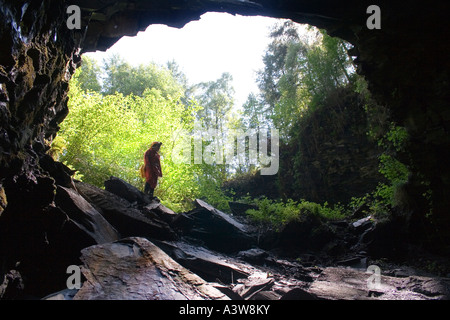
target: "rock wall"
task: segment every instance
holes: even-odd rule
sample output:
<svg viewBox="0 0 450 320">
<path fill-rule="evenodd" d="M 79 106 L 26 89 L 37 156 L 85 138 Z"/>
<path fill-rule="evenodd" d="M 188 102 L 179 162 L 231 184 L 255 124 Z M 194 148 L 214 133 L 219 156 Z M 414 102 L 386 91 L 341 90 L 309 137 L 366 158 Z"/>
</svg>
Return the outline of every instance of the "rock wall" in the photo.
<svg viewBox="0 0 450 320">
<path fill-rule="evenodd" d="M 328 97 L 321 108 L 311 112 L 310 116 L 300 121 L 295 129 L 295 134 L 287 146 L 281 149 L 280 182 L 282 193 L 286 198 L 301 199 L 321 203 L 325 201 L 332 204 L 339 203 L 348 203 L 352 197 L 360 197 L 372 191 L 383 178 L 378 172 L 379 164 L 378 157 L 381 152 L 376 143 L 367 136 L 368 126 L 367 114 L 364 110 L 364 103 L 360 97 L 349 88 L 341 88 Z"/>
<path fill-rule="evenodd" d="M 450 238 L 447 231 L 450 227 L 450 216 L 448 212 L 450 201 L 448 194 L 450 187 L 450 170 L 446 164 L 450 158 L 450 115 L 449 111 L 450 91 L 450 62 L 445 57 L 449 55 L 450 47 L 445 39 L 449 31 L 444 14 L 449 8 L 449 2 L 433 1 L 431 2 L 417 2 L 413 4 L 392 4 L 392 9 L 382 10 L 383 18 L 381 30 L 374 32 L 366 29 L 362 29 L 355 44 L 356 48 L 355 53 L 359 73 L 363 74 L 369 83 L 369 89 L 377 101 L 389 108 L 394 121 L 405 126 L 410 136 L 408 152 L 411 156 L 409 164 L 413 173 L 410 184 L 410 197 L 418 199 L 414 194 L 420 194 L 422 182 L 429 183 L 432 191 L 432 229 L 427 232 L 438 236 L 434 239 L 449 250 Z M 428 211 L 423 205 L 416 203 L 423 215 Z"/>
<path fill-rule="evenodd" d="M 378 157 L 383 151 L 372 138 L 368 137 L 369 124 L 368 113 L 364 110 L 366 102 L 359 94 L 354 92 L 352 88 L 338 88 L 324 101 L 323 105 L 297 121 L 292 130 L 292 136 L 288 143 L 280 145 L 280 168 L 278 175 L 268 176 L 261 176 L 258 172 L 254 174 L 247 174 L 226 182 L 223 187 L 225 191 L 231 193 L 238 198 L 248 194 L 254 197 L 264 196 L 274 199 L 302 199 L 319 203 L 328 202 L 329 204 L 348 203 L 352 197 L 361 197 L 373 191 L 379 182 L 384 181 L 384 177 L 379 172 L 379 162 Z"/>
<path fill-rule="evenodd" d="M 63 211 L 53 205 L 56 192 L 56 179 L 61 186 L 66 187 L 70 180 L 56 173 L 55 178 L 51 177 L 48 171 L 58 172 L 58 165 L 45 156 L 47 142 L 59 130 L 58 125 L 68 113 L 67 102 L 68 82 L 80 59 L 79 48 L 81 39 L 76 32 L 71 32 L 65 25 L 65 5 L 62 1 L 45 0 L 43 1 L 0 1 L 0 8 L 0 110 L 0 190 L 2 195 L 2 205 L 0 209 L 0 243 L 1 275 L 20 265 L 30 277 L 34 278 L 32 291 L 38 292 L 46 287 L 46 275 L 56 272 L 61 265 L 53 265 L 47 257 L 58 256 L 62 264 L 73 261 L 72 253 L 65 252 L 60 242 L 60 234 L 72 235 L 76 227 Z M 75 243 L 68 241 L 75 249 L 96 243 L 88 236 Z"/>
<path fill-rule="evenodd" d="M 47 0 L 38 2 L 32 1 L 2 1 L 0 9 L 0 39 L 2 46 L 0 53 L 0 121 L 1 125 L 0 134 L 0 175 L 2 179 L 12 174 L 17 174 L 20 170 L 29 171 L 26 167 L 36 166 L 37 154 L 42 154 L 45 150 L 45 139 L 50 139 L 58 130 L 58 124 L 64 119 L 68 112 L 67 101 L 68 82 L 80 60 L 79 49 L 81 38 L 77 32 L 72 32 L 65 27 L 65 5 L 60 1 Z"/>
</svg>

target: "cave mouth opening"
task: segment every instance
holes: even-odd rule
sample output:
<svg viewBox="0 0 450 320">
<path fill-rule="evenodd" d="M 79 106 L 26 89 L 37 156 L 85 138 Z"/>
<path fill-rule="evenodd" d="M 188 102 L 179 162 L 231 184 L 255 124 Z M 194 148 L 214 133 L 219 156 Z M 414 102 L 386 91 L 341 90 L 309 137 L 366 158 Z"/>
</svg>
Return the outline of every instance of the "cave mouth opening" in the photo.
<svg viewBox="0 0 450 320">
<path fill-rule="evenodd" d="M 175 110 L 168 100 L 180 98 L 178 90 L 181 81 L 181 102 L 187 108 L 193 98 L 210 114 L 202 113 L 197 116 L 210 121 L 216 116 L 216 124 L 205 129 L 231 128 L 231 122 L 217 117 L 231 118 L 241 123 L 244 132 L 257 126 L 274 127 L 286 139 L 296 117 L 306 110 L 310 93 L 295 97 L 295 102 L 289 102 L 291 111 L 286 122 L 282 119 L 289 113 L 278 111 L 276 121 L 272 119 L 274 104 L 281 105 L 286 102 L 265 102 L 259 87 L 284 83 L 285 92 L 265 92 L 272 94 L 294 94 L 306 79 L 300 79 L 301 70 L 315 59 L 316 66 L 326 70 L 314 70 L 308 77 L 321 76 L 323 81 L 311 82 L 310 85 L 332 86 L 348 84 L 355 71 L 350 57 L 346 56 L 345 70 L 336 76 L 331 69 L 333 65 L 318 51 L 308 57 L 305 52 L 322 48 L 323 35 L 318 28 L 284 19 L 242 16 L 211 12 L 202 15 L 200 21 L 194 21 L 179 29 L 154 24 L 133 37 L 124 37 L 107 51 L 83 54 L 84 63 L 75 77 L 83 90 L 97 92 L 101 95 L 90 94 L 83 104 L 73 89 L 69 94 L 69 115 L 60 125 L 62 129 L 54 143 L 56 153 L 61 152 L 62 156 L 57 158 L 79 170 L 85 180 L 101 187 L 109 175 L 119 176 L 139 187 L 142 182 L 135 172 L 140 165 L 141 156 L 153 141 L 167 141 L 169 146 L 176 143 L 173 139 L 174 132 L 164 132 L 162 113 L 154 110 L 144 114 L 142 108 Z M 121 113 L 121 104 L 126 104 L 139 113 L 138 121 L 123 116 L 120 123 L 110 123 L 111 133 L 97 132 L 104 137 L 98 141 L 94 135 L 100 122 L 105 129 L 113 116 Z M 136 126 L 155 127 L 148 131 L 140 142 L 135 140 Z M 107 95 L 113 96 L 117 92 L 126 97 L 131 94 L 138 96 L 137 100 L 106 99 Z M 116 171 L 105 169 L 106 159 L 117 161 L 122 157 L 124 161 L 119 165 L 111 165 Z M 231 172 L 249 172 L 252 167 L 246 162 L 247 167 L 227 166 Z M 340 43 L 331 49 L 341 48 L 341 56 L 346 55 L 350 45 L 339 39 Z M 263 72 L 267 70 L 272 73 L 269 77 L 277 77 L 276 82 L 270 84 Z M 144 95 L 144 91 L 153 89 L 163 95 L 158 98 L 156 93 Z M 90 126 L 86 114 L 95 114 L 99 119 L 93 118 Z M 162 150 L 169 157 L 173 156 L 171 148 L 167 147 Z M 176 79 L 173 83 L 162 70 L 167 71 Z M 114 113 L 105 103 L 119 108 Z M 248 109 L 251 103 L 257 103 L 261 106 Z M 125 151 L 134 154 L 134 159 L 127 157 Z M 216 142 L 225 144 L 225 140 L 217 137 Z M 213 95 L 230 100 L 226 103 Z M 278 70 L 272 70 L 272 64 L 277 64 Z M 103 173 L 103 178 L 93 170 Z M 121 138 L 115 145 L 112 141 Z M 94 110 L 86 109 L 90 104 Z M 258 125 L 250 122 L 256 119 Z M 321 90 L 314 87 L 310 91 Z M 72 128 L 81 125 L 85 128 Z M 291 87 L 287 81 L 293 81 Z M 298 69 L 291 73 L 290 69 Z"/>
<path fill-rule="evenodd" d="M 390 92 L 391 88 L 395 88 L 400 80 L 399 74 L 404 74 L 406 69 L 405 65 L 414 65 L 414 56 L 410 54 L 411 60 L 404 64 L 394 64 L 391 59 L 391 52 L 386 48 L 391 48 L 395 55 L 400 55 L 411 49 L 411 44 L 405 44 L 406 40 L 402 40 L 402 44 L 397 47 L 393 46 L 395 36 L 392 38 L 396 32 L 403 35 L 408 32 L 400 32 L 396 26 L 383 22 L 383 29 L 381 32 L 366 30 L 365 20 L 367 17 L 365 9 L 358 8 L 353 13 L 359 10 L 358 14 L 358 18 L 346 24 L 346 17 L 339 22 L 332 22 L 325 16 L 317 16 L 299 15 L 294 21 L 307 21 L 318 27 L 324 27 L 330 34 L 342 36 L 342 38 L 352 42 L 356 47 L 349 45 L 347 49 L 351 54 L 352 58 L 357 57 L 358 73 L 366 75 L 370 78 L 368 92 L 374 93 L 376 99 L 382 103 L 386 102 L 387 108 L 392 114 L 395 122 L 405 125 L 405 118 L 409 121 L 414 117 L 413 113 L 406 117 L 407 112 L 405 108 L 401 107 L 403 98 L 404 100 L 406 95 L 399 96 L 401 99 L 395 99 L 396 91 Z M 409 125 L 408 132 L 420 137 L 418 127 L 424 126 L 424 122 L 406 122 Z M 433 173 L 429 166 L 425 165 L 420 156 L 414 158 L 415 164 L 423 167 L 419 169 L 424 171 L 429 178 Z M 182 51 L 183 56 L 188 56 L 187 50 L 176 48 L 172 51 Z M 394 77 L 384 77 L 379 70 L 384 70 Z M 221 13 L 212 12 L 204 14 L 205 17 L 212 14 L 230 15 L 226 13 Z M 422 211 L 429 205 L 421 203 L 418 210 Z M 407 16 L 407 9 L 399 15 L 399 19 Z M 146 54 L 147 49 L 141 48 L 134 51 Z M 414 31 L 415 26 L 413 24 L 408 27 L 408 31 Z M 116 43 L 127 42 L 127 38 L 123 38 Z M 177 60 L 177 58 L 164 60 L 159 64 L 163 64 L 169 60 Z M 217 79 L 220 72 L 215 74 L 215 76 L 209 79 Z M 242 54 L 242 47 L 234 51 Z M 427 147 L 431 154 L 434 154 L 435 150 Z M 198 23 L 194 21 L 187 24 L 187 29 L 190 25 Z M 414 150 L 415 154 L 424 153 L 419 150 Z M 431 179 L 433 181 L 437 181 L 438 189 L 441 181 Z M 245 96 L 249 92 L 245 92 L 241 101 L 244 101 Z M 422 108 L 415 104 L 416 111 Z M 241 16 L 251 20 L 252 16 Z M 110 52 L 113 52 L 115 46 L 111 46 Z M 92 56 L 95 54 L 86 53 L 86 56 Z M 149 29 L 159 25 L 150 25 Z M 214 69 L 213 67 L 207 67 L 210 71 Z M 386 79 L 386 84 L 381 80 L 382 78 Z M 200 63 L 206 63 L 205 58 Z M 136 58 L 133 62 L 136 62 L 140 59 Z M 155 42 L 154 47 L 159 47 Z M 419 90 L 413 94 L 419 94 Z M 430 180 L 424 182 L 430 184 Z M 389 35 L 392 30 L 396 31 Z M 230 65 L 236 64 L 231 61 Z M 135 36 L 136 40 L 140 35 Z M 421 40 L 422 36 L 417 39 Z M 132 48 L 131 44 L 128 49 Z M 386 34 L 385 30 L 389 30 Z M 210 44 L 214 43 L 210 40 Z"/>
</svg>

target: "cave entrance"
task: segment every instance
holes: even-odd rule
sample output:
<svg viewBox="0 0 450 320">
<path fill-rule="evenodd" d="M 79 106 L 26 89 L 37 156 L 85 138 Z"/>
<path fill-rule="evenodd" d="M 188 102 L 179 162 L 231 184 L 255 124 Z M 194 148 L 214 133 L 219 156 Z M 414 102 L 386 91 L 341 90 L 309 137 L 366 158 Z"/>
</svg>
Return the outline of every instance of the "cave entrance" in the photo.
<svg viewBox="0 0 450 320">
<path fill-rule="evenodd" d="M 381 257 L 388 251 L 397 256 L 403 248 L 413 255 L 416 247 L 402 247 L 411 240 L 420 248 L 432 248 L 434 252 L 442 251 L 448 258 L 450 220 L 448 215 L 450 170 L 445 160 L 449 158 L 449 107 L 448 15 L 450 2 L 411 3 L 406 6 L 395 2 L 382 1 L 382 30 L 369 30 L 366 26 L 368 1 L 342 1 L 337 7 L 334 1 L 169 1 L 71 0 L 70 4 L 84 6 L 82 19 L 90 26 L 79 31 L 69 30 L 66 26 L 68 1 L 43 0 L 39 2 L 26 1 L 2 1 L 0 36 L 2 44 L 0 52 L 0 207 L 2 240 L 0 244 L 1 274 L 17 268 L 19 262 L 26 280 L 31 282 L 31 292 L 46 293 L 48 288 L 59 289 L 51 279 L 57 274 L 65 276 L 65 268 L 79 257 L 79 251 L 86 241 L 97 241 L 70 224 L 64 223 L 65 228 L 61 229 L 61 222 L 67 221 L 67 214 L 55 206 L 54 197 L 59 187 L 72 188 L 69 173 L 46 155 L 47 139 L 54 137 L 67 113 L 68 78 L 74 73 L 81 47 L 87 51 L 107 49 L 123 35 L 130 35 L 155 22 L 179 26 L 207 11 L 226 11 L 231 13 L 271 15 L 307 22 L 355 44 L 354 54 L 358 56 L 358 71 L 370 81 L 370 90 L 379 102 L 387 105 L 395 121 L 406 126 L 410 137 L 408 160 L 413 171 L 410 182 L 400 195 L 411 201 L 406 216 L 396 215 L 393 226 L 386 224 L 377 230 Z M 144 128 L 171 123 L 170 107 L 179 112 L 186 111 L 156 92 L 146 100 L 121 97 L 102 99 L 93 92 L 71 92 L 71 102 L 80 101 L 78 110 L 72 106 L 71 113 L 80 112 L 78 139 L 73 145 L 82 146 L 85 138 L 91 143 L 86 150 L 80 149 L 75 158 L 84 158 L 86 167 L 93 169 L 83 174 L 102 181 L 109 171 L 98 170 L 117 166 L 119 171 L 138 177 L 137 162 L 123 156 L 139 149 L 139 127 L 137 122 L 129 117 L 130 105 L 143 106 L 148 102 L 158 106 L 150 116 L 143 114 Z M 174 185 L 182 183 L 189 187 L 200 185 L 186 178 L 200 174 L 193 171 L 165 177 L 170 182 L 165 195 L 176 195 Z M 117 149 L 122 162 L 109 155 L 100 161 L 98 156 Z M 206 184 L 200 192 L 204 195 L 212 194 L 217 190 Z M 107 136 L 98 134 L 99 127 L 108 129 L 115 135 Z M 207 171 L 209 181 L 220 178 L 221 170 L 214 175 Z M 264 186 L 264 181 L 250 181 L 251 186 Z M 88 116 L 97 122 L 87 127 Z M 129 144 L 116 143 L 118 136 Z M 121 114 L 120 121 L 111 121 L 117 114 Z M 311 170 L 321 163 L 311 162 Z M 21 285 L 21 278 L 12 281 Z M 162 116 L 164 121 L 152 122 Z M 286 164 L 293 168 L 294 160 Z M 62 126 L 71 122 L 68 117 Z M 257 116 L 264 113 L 256 109 Z"/>
<path fill-rule="evenodd" d="M 162 149 L 168 174 L 163 180 L 174 179 L 167 185 L 182 188 L 178 178 L 169 175 L 175 169 L 174 150 L 185 132 L 208 132 L 207 145 L 217 144 L 210 154 L 201 149 L 201 160 L 195 159 L 189 164 L 216 164 L 226 166 L 209 172 L 199 170 L 213 181 L 221 181 L 237 174 L 249 173 L 261 166 L 262 156 L 270 154 L 268 174 L 273 175 L 278 172 L 278 146 L 275 142 L 275 135 L 287 138 L 294 122 L 307 108 L 312 93 L 342 83 L 347 83 L 354 70 L 346 53 L 348 44 L 340 42 L 325 43 L 323 34 L 317 28 L 283 19 L 239 16 L 211 12 L 203 15 L 199 21 L 190 22 L 182 29 L 171 28 L 164 25 L 152 25 L 134 37 L 124 37 L 105 52 L 84 53 L 82 65 L 75 74 L 69 95 L 69 115 L 62 124 L 53 148 L 57 159 L 72 166 L 82 174 L 79 178 L 101 187 L 109 175 L 118 176 L 138 187 L 143 183 L 136 171 L 141 163 L 142 155 L 153 141 L 162 141 L 166 147 Z M 347 65 L 338 74 L 333 72 L 328 50 L 339 48 L 341 55 L 333 58 L 336 63 L 341 57 Z M 244 136 L 241 150 L 238 144 L 229 159 L 225 153 L 230 137 L 238 139 L 241 132 Z M 258 155 L 248 151 L 252 143 L 258 144 Z M 167 188 L 160 188 L 160 196 L 170 194 Z M 302 69 L 309 69 L 315 72 L 302 75 Z M 187 169 L 189 175 L 200 175 Z M 309 80 L 308 89 L 301 88 Z M 198 123 L 201 129 L 191 128 Z"/>
</svg>

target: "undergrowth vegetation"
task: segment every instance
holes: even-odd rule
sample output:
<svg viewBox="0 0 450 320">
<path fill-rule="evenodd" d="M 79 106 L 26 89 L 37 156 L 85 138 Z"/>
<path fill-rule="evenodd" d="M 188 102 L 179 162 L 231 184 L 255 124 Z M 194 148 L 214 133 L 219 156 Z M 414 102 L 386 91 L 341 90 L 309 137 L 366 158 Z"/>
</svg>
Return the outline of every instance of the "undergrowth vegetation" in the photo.
<svg viewBox="0 0 450 320">
<path fill-rule="evenodd" d="M 247 197 L 241 200 L 249 204 L 256 205 L 259 209 L 250 209 L 245 212 L 251 220 L 255 223 L 279 230 L 288 223 L 294 220 L 301 220 L 303 214 L 311 214 L 321 219 L 334 220 L 339 220 L 348 216 L 349 212 L 343 205 L 339 204 L 332 206 L 328 205 L 328 203 L 320 204 L 313 202 L 303 200 L 297 201 L 290 199 L 285 202 L 277 200 L 272 200 L 265 197 L 258 199 L 251 199 Z"/>
</svg>

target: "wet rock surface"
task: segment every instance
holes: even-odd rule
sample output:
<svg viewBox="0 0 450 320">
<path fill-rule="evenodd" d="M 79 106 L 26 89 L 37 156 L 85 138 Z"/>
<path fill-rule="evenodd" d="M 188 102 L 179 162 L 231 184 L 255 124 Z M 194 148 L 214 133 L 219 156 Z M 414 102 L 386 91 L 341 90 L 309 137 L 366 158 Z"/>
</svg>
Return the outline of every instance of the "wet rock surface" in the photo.
<svg viewBox="0 0 450 320">
<path fill-rule="evenodd" d="M 377 277 L 375 273 L 347 268 L 343 268 L 329 267 L 324 269 L 320 275 L 309 288 L 308 292 L 320 299 L 343 300 L 362 300 L 371 299 L 394 300 L 420 300 L 449 299 L 450 279 L 435 279 L 427 277 L 410 276 L 406 278 L 391 277 L 380 274 Z M 432 287 L 432 290 L 426 289 Z"/>
<path fill-rule="evenodd" d="M 82 230 L 92 237 L 95 242 L 99 244 L 102 243 L 111 242 L 119 239 L 120 235 L 114 227 L 88 202 L 80 195 L 75 190 L 58 186 L 55 200 L 63 211 L 67 213 L 69 218 Z"/>
<path fill-rule="evenodd" d="M 84 263 L 83 274 L 86 279 L 82 287 L 74 297 L 74 300 L 184 300 L 194 300 L 205 299 L 209 300 L 228 299 L 225 295 L 211 285 L 170 258 L 160 249 L 149 241 L 142 238 L 126 238 L 117 242 L 94 246 L 83 249 L 81 259 Z"/>
</svg>

